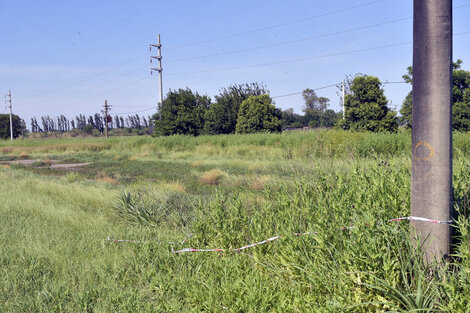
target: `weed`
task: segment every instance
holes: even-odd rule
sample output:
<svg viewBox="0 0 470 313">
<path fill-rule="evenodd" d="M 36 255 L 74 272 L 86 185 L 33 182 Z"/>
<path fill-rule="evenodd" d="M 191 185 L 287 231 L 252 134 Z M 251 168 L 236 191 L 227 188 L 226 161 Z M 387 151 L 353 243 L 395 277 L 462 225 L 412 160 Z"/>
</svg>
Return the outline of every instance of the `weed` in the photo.
<svg viewBox="0 0 470 313">
<path fill-rule="evenodd" d="M 263 190 L 265 187 L 266 183 L 268 183 L 269 182 L 271 178 L 268 176 L 264 176 L 256 179 L 251 183 L 251 188 L 254 190 Z"/>
<path fill-rule="evenodd" d="M 410 310 L 413 306 L 443 312 L 469 312 L 470 284 L 469 188 L 470 182 L 470 134 L 455 134 L 454 182 L 456 214 L 454 251 L 449 265 L 430 272 L 418 254 L 413 251 L 408 222 L 380 223 L 389 219 L 410 214 L 410 133 L 375 134 L 322 130 L 268 134 L 152 138 L 148 137 L 102 138 L 49 138 L 37 140 L 0 141 L 1 161 L 17 160 L 21 152 L 27 153 L 30 159 L 53 160 L 59 159 L 66 163 L 93 162 L 75 172 L 12 165 L 10 170 L 0 170 L 0 209 L 0 312 L 80 312 L 85 311 L 108 312 L 337 312 L 370 312 Z M 235 248 L 277 235 L 281 236 L 279 240 L 239 252 L 172 254 L 172 248 Z M 107 177 L 119 180 L 117 185 L 96 182 Z M 131 239 L 138 242 L 109 242 L 107 236 L 118 239 Z M 292 236 L 298 232 L 311 232 L 304 236 Z M 351 224 L 356 228 L 342 229 Z"/>
<path fill-rule="evenodd" d="M 212 185 L 218 185 L 224 176 L 227 174 L 219 169 L 212 169 L 214 170 L 207 171 L 201 174 L 200 181 L 205 184 Z"/>
<path fill-rule="evenodd" d="M 99 182 L 115 185 L 118 185 L 119 183 L 119 181 L 114 178 L 110 177 L 103 172 L 99 172 L 96 180 Z"/>
</svg>

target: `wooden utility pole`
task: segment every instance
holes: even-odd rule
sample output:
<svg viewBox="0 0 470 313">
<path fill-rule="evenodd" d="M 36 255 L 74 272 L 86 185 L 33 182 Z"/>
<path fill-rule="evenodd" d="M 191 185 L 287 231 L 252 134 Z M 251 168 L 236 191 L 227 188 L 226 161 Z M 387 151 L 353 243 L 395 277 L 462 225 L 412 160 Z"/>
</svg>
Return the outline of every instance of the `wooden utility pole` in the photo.
<svg viewBox="0 0 470 313">
<path fill-rule="evenodd" d="M 160 34 L 158 34 L 157 39 L 157 44 L 150 44 L 150 52 L 152 48 L 152 47 L 156 47 L 158 50 L 158 55 L 156 56 L 152 56 L 150 57 L 150 61 L 152 64 L 152 59 L 154 59 L 158 60 L 158 68 L 151 68 L 151 73 L 152 75 L 153 71 L 157 71 L 159 74 L 159 104 L 160 106 L 163 102 L 163 98 L 162 81 L 162 58 L 161 49 L 162 47 L 160 38 Z"/>
<path fill-rule="evenodd" d="M 427 262 L 440 261 L 448 256 L 450 252 L 451 232 L 452 203 L 453 199 L 452 178 L 452 39 L 452 0 L 414 0 L 413 35 L 413 68 L 412 143 L 411 215 L 445 222 L 443 223 L 426 223 L 418 221 L 411 221 L 416 237 L 412 237 L 422 244 L 425 251 Z"/>
</svg>

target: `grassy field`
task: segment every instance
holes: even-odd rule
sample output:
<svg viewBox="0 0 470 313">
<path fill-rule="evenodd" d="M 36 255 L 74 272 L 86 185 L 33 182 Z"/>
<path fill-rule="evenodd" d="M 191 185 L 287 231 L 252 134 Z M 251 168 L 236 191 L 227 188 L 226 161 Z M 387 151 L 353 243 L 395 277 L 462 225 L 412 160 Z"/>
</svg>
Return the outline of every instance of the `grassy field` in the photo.
<svg viewBox="0 0 470 313">
<path fill-rule="evenodd" d="M 454 134 L 454 170 L 455 208 L 460 214 L 456 224 L 457 241 L 451 262 L 445 266 L 429 268 L 423 263 L 421 251 L 410 243 L 408 222 L 380 223 L 393 218 L 410 215 L 410 134 L 369 134 L 327 130 L 276 134 L 153 138 L 149 137 L 44 139 L 7 141 L 0 142 L 0 256 L 0 312 L 384 312 L 390 310 L 405 312 L 470 312 L 470 226 L 468 218 L 470 175 L 470 134 Z M 283 236 L 276 241 L 237 252 L 192 252 L 176 254 L 171 251 L 186 248 L 236 248 L 279 235 Z M 138 242 L 113 242 L 108 239 L 130 239 Z M 309 235 L 293 236 L 297 232 L 313 232 Z M 352 224 L 355 228 L 340 230 Z"/>
</svg>

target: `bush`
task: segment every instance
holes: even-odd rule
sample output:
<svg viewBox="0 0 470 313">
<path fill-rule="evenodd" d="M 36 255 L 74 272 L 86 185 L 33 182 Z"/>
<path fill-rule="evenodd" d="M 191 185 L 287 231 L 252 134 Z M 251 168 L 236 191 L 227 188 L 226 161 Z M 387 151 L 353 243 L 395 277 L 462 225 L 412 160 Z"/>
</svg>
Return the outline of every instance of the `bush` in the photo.
<svg viewBox="0 0 470 313">
<path fill-rule="evenodd" d="M 236 128 L 236 133 L 275 132 L 281 132 L 281 121 L 282 115 L 281 111 L 272 104 L 272 99 L 267 94 L 259 96 L 251 96 L 240 105 L 240 106 Z"/>
</svg>

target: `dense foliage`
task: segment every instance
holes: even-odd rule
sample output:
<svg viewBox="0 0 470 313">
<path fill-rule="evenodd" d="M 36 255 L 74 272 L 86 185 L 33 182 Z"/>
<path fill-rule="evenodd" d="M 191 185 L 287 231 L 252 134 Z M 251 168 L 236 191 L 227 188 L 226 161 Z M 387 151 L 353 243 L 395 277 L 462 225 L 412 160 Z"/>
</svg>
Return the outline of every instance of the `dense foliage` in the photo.
<svg viewBox="0 0 470 313">
<path fill-rule="evenodd" d="M 200 96 L 197 92 L 193 93 L 189 88 L 185 89 L 180 89 L 176 91 L 170 91 L 163 102 L 159 107 L 158 113 L 154 115 L 155 123 L 154 136 L 164 136 L 180 134 L 192 135 L 196 136 L 201 134 L 203 132 L 204 124 L 204 116 L 210 105 L 210 98 L 206 96 Z"/>
<path fill-rule="evenodd" d="M 255 96 L 251 96 L 242 102 L 239 109 L 236 127 L 236 132 L 239 133 L 274 132 L 281 132 L 281 111 L 272 104 L 272 100 L 269 95 L 265 95 Z"/>
<path fill-rule="evenodd" d="M 0 114 L 0 139 L 6 139 L 11 137 L 10 124 L 10 115 L 8 114 Z M 16 138 L 20 135 L 24 135 L 26 131 L 26 127 L 24 122 L 18 115 L 12 114 L 13 136 L 15 138 Z"/>
<path fill-rule="evenodd" d="M 215 101 L 205 113 L 204 134 L 228 134 L 235 133 L 239 109 L 242 102 L 252 96 L 257 96 L 269 93 L 264 85 L 256 83 L 248 83 L 244 84 L 237 84 L 221 89 L 219 95 L 215 95 Z"/>
<path fill-rule="evenodd" d="M 398 120 L 394 111 L 390 110 L 387 106 L 388 102 L 386 98 L 380 81 L 377 77 L 365 75 L 355 76 L 351 86 L 351 94 L 346 95 L 345 100 L 345 120 L 341 120 L 341 127 L 345 129 L 363 131 L 382 132 L 380 131 L 396 132 L 398 128 Z"/>
<path fill-rule="evenodd" d="M 459 59 L 453 63 L 453 83 L 452 96 L 453 106 L 452 110 L 453 130 L 462 131 L 470 131 L 470 71 L 468 71 L 461 69 L 462 60 Z M 410 128 L 412 127 L 412 91 L 406 97 L 400 110 L 400 114 L 402 115 L 402 120 L 405 125 Z M 413 69 L 410 65 L 407 69 L 407 74 L 403 75 L 404 80 L 412 85 Z"/>
</svg>

